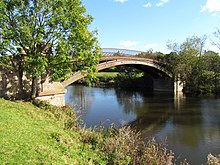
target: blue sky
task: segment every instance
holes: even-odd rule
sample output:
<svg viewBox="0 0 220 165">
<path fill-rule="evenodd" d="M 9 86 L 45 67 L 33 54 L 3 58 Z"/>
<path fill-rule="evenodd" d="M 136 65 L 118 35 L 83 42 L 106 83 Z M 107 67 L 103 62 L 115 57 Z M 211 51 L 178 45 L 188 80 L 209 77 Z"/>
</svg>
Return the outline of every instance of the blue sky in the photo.
<svg viewBox="0 0 220 165">
<path fill-rule="evenodd" d="M 169 53 L 165 44 L 169 41 L 173 41 L 178 43 L 182 43 L 189 37 L 195 35 L 199 37 L 205 35 L 209 36 L 208 37 L 206 49 L 217 50 L 208 40 L 213 38 L 213 33 L 218 28 L 220 28 L 220 0 L 81 0 L 87 9 L 87 13 L 93 16 L 94 20 L 88 29 L 92 30 L 97 29 L 99 42 L 102 48 L 122 48 L 146 51 L 152 48 L 155 51 L 159 51 L 165 53 Z"/>
</svg>

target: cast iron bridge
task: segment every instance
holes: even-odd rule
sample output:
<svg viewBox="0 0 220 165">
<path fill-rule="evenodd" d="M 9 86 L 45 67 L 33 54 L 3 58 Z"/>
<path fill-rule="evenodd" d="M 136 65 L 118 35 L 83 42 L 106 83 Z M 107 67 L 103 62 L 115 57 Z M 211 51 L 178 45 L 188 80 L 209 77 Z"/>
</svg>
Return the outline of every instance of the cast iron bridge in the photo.
<svg viewBox="0 0 220 165">
<path fill-rule="evenodd" d="M 134 67 L 142 70 L 146 72 L 153 77 L 169 77 L 169 75 L 165 70 L 164 63 L 157 59 L 139 57 L 135 55 L 137 55 L 145 52 L 140 51 L 123 49 L 109 48 L 104 48 L 100 51 L 103 55 L 104 56 L 100 59 L 100 63 L 97 66 L 97 70 L 99 71 L 116 66 L 125 65 Z M 76 72 L 71 75 L 68 79 L 62 82 L 62 85 L 65 87 L 78 80 L 86 76 L 88 72 L 79 71 L 81 72 Z"/>
<path fill-rule="evenodd" d="M 165 68 L 165 63 L 161 62 L 159 59 L 150 57 L 148 58 L 147 59 L 145 55 L 145 58 L 136 56 L 137 55 L 145 52 L 123 49 L 106 48 L 101 50 L 103 56 L 100 60 L 100 62 L 97 66 L 97 70 L 99 71 L 116 66 L 123 66 L 121 65 L 135 67 L 142 70 L 150 76 L 152 76 L 152 79 L 155 80 L 155 84 L 156 84 L 160 83 L 158 87 L 163 86 L 167 84 L 169 85 L 169 80 L 171 80 L 172 86 L 176 92 L 181 91 L 182 91 L 182 87 L 178 85 L 180 83 L 178 82 L 173 82 L 173 81 L 167 72 Z M 42 85 L 41 92 L 39 92 L 39 97 L 36 97 L 41 100 L 46 100 L 55 105 L 65 105 L 65 87 L 80 79 L 84 77 L 88 74 L 86 71 L 80 71 L 74 73 L 70 75 L 68 79 L 62 82 L 49 82 L 49 80 L 48 80 Z M 160 80 L 164 80 L 165 81 L 160 81 Z M 153 87 L 156 89 L 158 88 Z M 166 89 L 168 88 L 163 88 Z"/>
<path fill-rule="evenodd" d="M 126 49 L 110 48 L 103 48 L 101 51 L 101 52 L 103 55 L 104 56 L 114 56 L 118 55 L 125 56 L 133 56 L 137 55 L 141 53 L 145 53 L 142 51 L 130 50 Z"/>
</svg>

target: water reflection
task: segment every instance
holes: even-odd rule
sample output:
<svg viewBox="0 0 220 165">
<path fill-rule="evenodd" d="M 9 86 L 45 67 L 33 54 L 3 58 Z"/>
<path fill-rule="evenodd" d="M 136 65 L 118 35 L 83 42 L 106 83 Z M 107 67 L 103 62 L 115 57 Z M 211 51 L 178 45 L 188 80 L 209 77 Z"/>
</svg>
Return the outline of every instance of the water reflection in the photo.
<svg viewBox="0 0 220 165">
<path fill-rule="evenodd" d="M 94 91 L 89 88 L 87 90 L 86 87 L 79 85 L 77 86 L 68 86 L 68 91 L 65 98 L 65 102 L 69 104 L 70 106 L 76 110 L 79 115 L 85 115 L 87 114 L 87 110 L 90 108 L 93 101 L 94 93 Z"/>
<path fill-rule="evenodd" d="M 152 136 L 162 140 L 167 139 L 168 143 L 168 148 L 174 151 L 177 157 L 182 158 L 187 158 L 191 164 L 200 164 L 206 162 L 206 158 L 209 153 L 218 154 L 220 153 L 220 100 L 211 98 L 186 98 L 183 96 L 175 96 L 171 94 L 160 93 L 151 95 L 141 92 L 124 91 L 112 89 L 92 88 L 80 86 L 69 86 L 67 89 L 66 102 L 70 103 L 73 107 L 75 106 L 85 114 L 81 117 L 88 126 L 98 125 L 102 121 L 107 128 L 113 121 L 119 127 L 122 121 L 131 125 L 141 131 L 143 138 Z"/>
<path fill-rule="evenodd" d="M 116 88 L 115 92 L 117 99 L 117 100 L 119 104 L 121 109 L 123 109 L 123 111 L 127 114 L 133 112 L 135 112 L 136 108 L 137 107 L 143 104 L 144 100 L 143 94 L 139 92 L 128 91 L 117 89 Z"/>
</svg>

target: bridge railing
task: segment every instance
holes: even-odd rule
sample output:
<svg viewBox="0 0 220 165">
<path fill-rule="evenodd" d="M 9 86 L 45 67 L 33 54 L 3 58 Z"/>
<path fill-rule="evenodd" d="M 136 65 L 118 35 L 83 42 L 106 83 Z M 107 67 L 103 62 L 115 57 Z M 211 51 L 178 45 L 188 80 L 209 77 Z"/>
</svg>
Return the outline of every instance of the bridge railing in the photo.
<svg viewBox="0 0 220 165">
<path fill-rule="evenodd" d="M 159 61 L 163 61 L 164 63 L 163 59 L 164 60 L 160 53 L 153 53 L 141 51 L 125 49 L 115 48 L 102 48 L 101 52 L 103 56 L 107 56 L 105 57 L 112 56 L 123 56 L 127 57 L 127 56 L 143 58 L 152 59 Z"/>
<path fill-rule="evenodd" d="M 132 50 L 125 49 L 111 48 L 103 48 L 101 51 L 101 53 L 105 56 L 115 56 L 113 55 L 117 56 L 121 56 L 119 55 L 124 56 L 134 56 L 144 52 L 140 51 Z"/>
</svg>

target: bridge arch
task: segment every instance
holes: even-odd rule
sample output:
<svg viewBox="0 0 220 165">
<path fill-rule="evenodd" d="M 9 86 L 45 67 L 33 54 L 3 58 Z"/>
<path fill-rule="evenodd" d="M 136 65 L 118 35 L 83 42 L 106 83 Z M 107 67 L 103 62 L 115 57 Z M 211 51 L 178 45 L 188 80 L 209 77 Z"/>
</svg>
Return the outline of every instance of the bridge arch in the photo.
<svg viewBox="0 0 220 165">
<path fill-rule="evenodd" d="M 98 71 L 116 66 L 123 66 L 121 65 L 135 67 L 144 71 L 148 73 L 150 72 L 153 74 L 163 77 L 172 78 L 170 73 L 167 72 L 165 68 L 165 64 L 158 60 L 153 59 L 149 58 L 145 58 L 137 57 L 138 53 L 139 54 L 144 52 L 138 51 L 122 49 L 106 48 L 101 51 L 102 55 L 104 56 L 100 59 L 100 63 L 96 66 Z M 84 77 L 88 74 L 86 71 L 81 71 L 73 73 L 67 80 L 66 80 L 62 82 L 50 82 L 49 79 L 43 84 L 42 85 L 41 90 L 38 95 L 37 99 L 50 101 L 50 103 L 55 105 L 64 106 L 65 104 L 65 91 L 66 93 L 65 87 L 80 79 Z M 171 80 L 173 84 L 175 94 L 176 93 L 181 93 L 182 91 L 182 85 L 179 81 L 175 82 L 174 83 L 172 79 L 169 80 Z M 160 84 L 160 82 L 156 80 L 156 84 Z"/>
<path fill-rule="evenodd" d="M 145 58 L 135 57 L 113 56 L 108 56 L 101 58 L 100 62 L 96 67 L 98 71 L 99 71 L 116 66 L 120 66 L 125 65 L 123 66 L 129 65 L 134 67 L 136 66 L 142 68 L 140 69 L 147 72 L 151 72 L 151 74 L 158 74 L 158 76 L 165 77 L 169 77 L 171 78 L 169 73 L 167 72 L 166 71 L 163 65 L 157 60 L 149 59 Z M 72 74 L 71 77 L 61 83 L 65 87 L 71 84 L 76 81 L 81 79 L 87 76 L 87 72 L 85 71 L 80 71 Z"/>
</svg>

